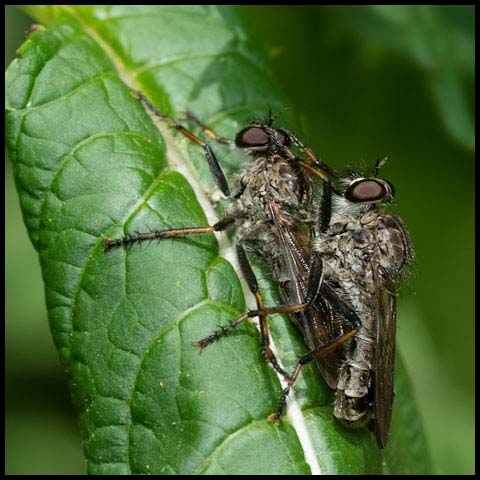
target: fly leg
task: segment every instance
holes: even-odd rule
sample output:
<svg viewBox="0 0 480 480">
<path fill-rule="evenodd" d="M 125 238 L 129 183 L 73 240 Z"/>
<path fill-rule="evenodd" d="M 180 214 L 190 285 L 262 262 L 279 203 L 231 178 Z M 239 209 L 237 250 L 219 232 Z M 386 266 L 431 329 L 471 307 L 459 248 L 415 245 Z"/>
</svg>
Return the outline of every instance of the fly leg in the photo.
<svg viewBox="0 0 480 480">
<path fill-rule="evenodd" d="M 179 118 L 182 119 L 190 120 L 202 129 L 203 132 L 209 137 L 219 143 L 233 147 L 236 143 L 234 141 L 220 136 L 209 127 L 200 120 L 192 112 L 188 111 L 179 115 Z"/>
<path fill-rule="evenodd" d="M 104 249 L 106 253 L 110 252 L 113 248 L 126 247 L 135 243 L 139 243 L 143 241 L 189 235 L 195 234 L 210 233 L 224 230 L 236 221 L 233 217 L 226 217 L 211 226 L 160 230 L 132 235 L 116 239 L 104 238 Z"/>
<path fill-rule="evenodd" d="M 287 387 L 284 388 L 278 402 L 276 411 L 268 417 L 269 421 L 279 424 L 286 402 L 287 398 L 301 371 L 303 366 L 332 351 L 356 335 L 361 326 L 360 320 L 354 311 L 345 301 L 341 300 L 333 290 L 326 285 L 322 285 L 320 289 L 320 294 L 323 298 L 327 298 L 331 304 L 335 306 L 336 311 L 343 316 L 352 328 L 346 333 L 333 339 L 317 349 L 311 351 L 307 354 L 299 359 L 291 376 L 287 381 Z"/>
<path fill-rule="evenodd" d="M 141 92 L 132 92 L 133 97 L 140 100 L 151 113 L 165 122 L 170 126 L 195 143 L 199 145 L 203 148 L 205 157 L 208 163 L 210 171 L 216 184 L 225 196 L 229 196 L 230 192 L 226 178 L 210 146 L 183 126 L 167 115 L 158 110 Z M 216 134 L 205 126 L 204 127 L 209 131 L 211 138 L 217 137 Z M 187 118 L 197 118 L 192 115 Z"/>
<path fill-rule="evenodd" d="M 245 252 L 242 246 L 238 244 L 237 249 L 237 255 L 242 273 L 252 294 L 255 296 L 257 307 L 259 310 L 264 308 L 263 298 L 259 290 L 257 279 L 251 267 Z M 263 354 L 267 357 L 273 368 L 285 378 L 289 376 L 288 375 L 279 364 L 277 359 L 270 347 L 270 339 L 267 318 L 265 315 L 259 315 L 259 321 L 261 337 L 261 346 Z"/>
<path fill-rule="evenodd" d="M 321 201 L 318 225 L 319 223 L 319 229 L 321 233 L 325 233 L 328 229 L 330 223 L 332 212 L 332 191 L 333 187 L 329 181 L 325 181 L 323 184 L 322 200 Z"/>
<path fill-rule="evenodd" d="M 307 158 L 307 161 L 295 155 L 290 148 L 282 143 L 276 138 L 272 137 L 271 140 L 276 146 L 288 159 L 305 168 L 323 180 L 328 182 L 332 179 L 339 179 L 340 175 L 337 171 L 330 167 L 314 155 L 311 149 L 303 144 L 292 132 L 283 129 L 282 131 L 286 134 L 290 141 L 294 143 Z M 336 189 L 333 190 L 337 193 L 340 194 Z"/>
<path fill-rule="evenodd" d="M 264 306 L 263 299 L 259 290 L 258 283 L 254 273 L 243 248 L 240 244 L 236 246 L 240 267 L 243 275 L 251 292 L 255 297 L 257 304 L 257 309 L 248 312 L 201 340 L 191 343 L 195 346 L 200 347 L 200 353 L 207 346 L 225 335 L 240 323 L 249 318 L 258 316 L 260 325 L 261 341 L 262 350 L 274 369 L 284 377 L 288 382 L 291 377 L 280 365 L 275 355 L 270 347 L 270 339 L 267 318 L 268 315 L 279 313 L 292 313 L 301 311 L 308 307 L 315 299 L 321 284 L 322 274 L 322 264 L 319 257 L 314 258 L 310 271 L 307 293 L 305 298 L 305 302 L 301 304 L 285 305 L 280 305 L 268 308 Z"/>
<path fill-rule="evenodd" d="M 328 177 L 337 179 L 341 177 L 335 170 L 324 163 L 324 162 L 317 158 L 311 149 L 303 144 L 298 137 L 289 131 L 285 131 L 287 135 L 290 139 L 300 150 L 308 159 L 310 163 L 311 168 L 314 168 L 323 172 L 326 172 Z"/>
</svg>

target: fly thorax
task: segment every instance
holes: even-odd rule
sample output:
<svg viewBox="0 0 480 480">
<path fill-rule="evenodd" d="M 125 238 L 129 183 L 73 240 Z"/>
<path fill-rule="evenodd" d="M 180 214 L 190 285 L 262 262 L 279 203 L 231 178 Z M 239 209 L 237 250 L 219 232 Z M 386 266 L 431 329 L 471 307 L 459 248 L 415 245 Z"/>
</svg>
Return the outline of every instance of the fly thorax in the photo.
<svg viewBox="0 0 480 480">
<path fill-rule="evenodd" d="M 408 264 L 411 259 L 412 254 L 409 236 L 400 218 L 394 215 L 389 215 L 380 216 L 380 224 L 377 230 L 378 256 L 378 260 L 382 267 L 391 273 L 394 278 Z"/>
<path fill-rule="evenodd" d="M 300 211 L 305 207 L 310 194 L 311 186 L 301 171 L 294 165 L 277 155 L 273 155 L 269 157 L 259 156 L 255 160 L 237 181 L 235 189 L 241 192 L 237 200 L 241 209 L 249 216 L 262 217 L 266 220 L 271 219 L 271 206 L 274 205 L 276 215 L 284 216 L 283 221 L 293 222 L 301 219 Z"/>
<path fill-rule="evenodd" d="M 326 233 L 321 233 L 314 243 L 314 250 L 320 252 L 324 261 L 324 272 L 327 277 L 336 278 L 346 290 L 351 290 L 352 295 L 361 295 L 360 289 L 370 292 L 373 287 L 373 277 L 370 262 L 372 252 L 376 247 L 376 231 L 378 216 L 370 212 L 360 217 L 351 215 L 333 214 L 329 228 Z M 352 290 L 357 287 L 358 293 Z"/>
<path fill-rule="evenodd" d="M 280 224 L 293 227 L 304 220 L 310 197 L 311 186 L 301 171 L 296 166 L 277 155 L 270 156 L 258 156 L 237 180 L 233 190 L 238 193 L 234 202 L 227 211 L 228 215 L 242 220 L 237 222 L 239 238 L 247 245 L 261 255 L 269 257 L 273 254 L 270 246 L 275 240 L 275 224 Z"/>
</svg>

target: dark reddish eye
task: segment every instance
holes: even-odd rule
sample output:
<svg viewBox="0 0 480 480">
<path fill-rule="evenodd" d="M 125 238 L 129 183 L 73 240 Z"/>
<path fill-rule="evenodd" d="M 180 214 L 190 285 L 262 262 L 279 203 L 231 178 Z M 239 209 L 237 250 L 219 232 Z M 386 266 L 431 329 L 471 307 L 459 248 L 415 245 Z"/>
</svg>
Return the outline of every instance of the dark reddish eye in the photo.
<svg viewBox="0 0 480 480">
<path fill-rule="evenodd" d="M 368 179 L 363 179 L 351 184 L 345 192 L 345 198 L 354 203 L 382 201 L 388 194 L 385 184 L 381 181 Z"/>
<path fill-rule="evenodd" d="M 257 147 L 265 146 L 269 143 L 269 139 L 267 134 L 261 127 L 248 127 L 240 131 L 237 135 L 235 141 L 236 145 L 240 148 Z"/>
</svg>

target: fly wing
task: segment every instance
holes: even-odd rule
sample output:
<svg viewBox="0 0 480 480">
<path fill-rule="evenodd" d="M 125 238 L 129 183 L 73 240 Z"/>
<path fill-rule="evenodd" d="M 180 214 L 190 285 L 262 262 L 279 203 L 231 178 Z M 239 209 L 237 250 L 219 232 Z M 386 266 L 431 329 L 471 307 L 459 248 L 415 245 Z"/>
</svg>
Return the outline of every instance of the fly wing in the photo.
<svg viewBox="0 0 480 480">
<path fill-rule="evenodd" d="M 376 296 L 376 327 L 375 350 L 374 388 L 374 427 L 377 444 L 380 449 L 386 447 L 391 422 L 394 393 L 394 373 L 395 351 L 396 321 L 396 297 L 393 282 L 389 279 L 385 270 L 377 265 L 373 267 Z"/>
<path fill-rule="evenodd" d="M 331 302 L 319 294 L 313 306 L 303 314 L 307 332 L 306 336 L 308 346 L 313 350 L 317 350 L 324 347 L 333 340 L 337 339 L 344 334 L 343 319 L 336 314 Z M 345 345 L 342 345 L 316 359 L 316 363 L 320 370 L 325 381 L 331 388 L 336 389 L 339 374 L 339 370 L 345 359 Z"/>
<path fill-rule="evenodd" d="M 278 242 L 282 252 L 278 261 L 282 263 L 281 267 L 286 274 L 287 281 L 279 281 L 279 289 L 285 303 L 303 303 L 306 295 L 309 271 L 309 260 L 305 246 L 300 237 L 289 225 L 277 218 L 275 224 Z M 317 350 L 343 334 L 343 324 L 342 319 L 337 317 L 334 309 L 329 300 L 319 294 L 313 306 L 302 312 L 290 315 L 293 321 L 302 334 L 310 350 Z M 336 388 L 338 377 L 338 371 L 343 359 L 342 350 L 344 348 L 340 347 L 315 360 L 324 379 L 331 388 Z"/>
</svg>

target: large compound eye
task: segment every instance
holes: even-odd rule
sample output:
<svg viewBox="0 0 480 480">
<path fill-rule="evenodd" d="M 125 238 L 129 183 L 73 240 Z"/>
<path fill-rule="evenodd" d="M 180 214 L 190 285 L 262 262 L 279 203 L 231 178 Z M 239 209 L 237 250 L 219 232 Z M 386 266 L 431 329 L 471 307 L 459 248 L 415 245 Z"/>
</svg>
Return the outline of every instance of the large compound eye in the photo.
<svg viewBox="0 0 480 480">
<path fill-rule="evenodd" d="M 265 130 L 260 127 L 251 126 L 245 128 L 238 133 L 235 140 L 236 145 L 240 148 L 259 147 L 267 146 L 269 143 L 269 138 Z"/>
<path fill-rule="evenodd" d="M 379 202 L 393 197 L 393 190 L 388 182 L 382 180 L 366 179 L 361 179 L 351 184 L 345 192 L 345 198 L 353 203 L 358 203 Z"/>
</svg>

